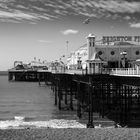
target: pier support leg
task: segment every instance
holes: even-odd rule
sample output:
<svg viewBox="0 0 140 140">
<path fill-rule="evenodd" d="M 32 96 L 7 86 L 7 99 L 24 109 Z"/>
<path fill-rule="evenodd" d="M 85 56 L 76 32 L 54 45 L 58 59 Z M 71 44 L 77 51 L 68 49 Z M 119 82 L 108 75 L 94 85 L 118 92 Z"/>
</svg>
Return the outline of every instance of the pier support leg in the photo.
<svg viewBox="0 0 140 140">
<path fill-rule="evenodd" d="M 67 105 L 67 100 L 68 88 L 68 84 L 69 80 L 68 82 L 67 78 L 65 74 L 65 78 L 64 87 L 65 88 L 64 91 L 65 96 L 64 94 L 65 98 L 65 105 Z"/>
<path fill-rule="evenodd" d="M 62 94 L 61 96 L 62 93 L 60 85 L 59 84 L 61 83 L 58 83 L 58 106 L 59 110 L 61 110 L 61 106 Z M 59 80 L 58 82 L 60 82 Z"/>
<path fill-rule="evenodd" d="M 80 119 L 82 117 L 81 110 L 81 106 L 80 101 L 78 101 L 77 108 L 77 115 Z"/>
<path fill-rule="evenodd" d="M 48 80 L 47 82 L 48 78 L 48 73 L 45 73 L 44 71 L 44 77 L 45 85 L 48 85 Z"/>
<path fill-rule="evenodd" d="M 67 106 L 67 95 L 68 91 L 66 86 L 65 93 L 65 103 Z"/>
<path fill-rule="evenodd" d="M 78 96 L 77 101 L 77 115 L 80 119 L 82 117 L 81 110 L 80 97 L 80 82 L 78 82 L 77 85 L 77 95 L 78 93 L 77 98 Z"/>
<path fill-rule="evenodd" d="M 101 84 L 100 94 L 101 92 L 101 96 L 102 106 L 101 104 L 102 110 L 102 118 L 104 118 L 104 114 L 105 110 L 104 105 L 104 99 L 105 101 L 103 89 L 104 89 L 103 83 L 99 83 Z"/>
<path fill-rule="evenodd" d="M 54 86 L 55 88 L 54 83 L 54 77 L 50 76 L 51 84 L 51 90 L 54 92 L 55 91 Z"/>
<path fill-rule="evenodd" d="M 57 105 L 57 87 L 55 83 L 54 87 L 55 97 L 55 105 Z"/>
<path fill-rule="evenodd" d="M 13 80 L 13 74 L 11 73 L 8 74 L 8 79 L 9 81 Z"/>
<path fill-rule="evenodd" d="M 59 102 L 58 100 L 59 104 L 58 103 L 59 107 L 58 105 L 59 109 L 60 111 L 61 109 L 61 94 L 60 90 L 58 90 L 58 94 L 59 98 L 58 96 Z"/>
<path fill-rule="evenodd" d="M 72 82 L 71 80 L 70 91 L 70 109 L 73 110 L 73 97 L 72 86 Z"/>
<path fill-rule="evenodd" d="M 92 97 L 93 91 L 92 91 L 93 89 L 95 93 L 95 90 L 90 83 L 88 91 L 89 98 L 88 96 L 89 102 L 89 116 L 87 126 L 87 128 L 94 128 L 93 119 L 93 98 Z"/>
<path fill-rule="evenodd" d="M 56 82 L 54 78 L 55 77 L 51 77 L 51 88 L 53 91 L 54 93 L 56 91 L 55 86 L 56 88 Z"/>
<path fill-rule="evenodd" d="M 41 77 L 39 72 L 38 75 L 39 87 L 41 84 L 41 78 L 40 80 Z"/>
</svg>

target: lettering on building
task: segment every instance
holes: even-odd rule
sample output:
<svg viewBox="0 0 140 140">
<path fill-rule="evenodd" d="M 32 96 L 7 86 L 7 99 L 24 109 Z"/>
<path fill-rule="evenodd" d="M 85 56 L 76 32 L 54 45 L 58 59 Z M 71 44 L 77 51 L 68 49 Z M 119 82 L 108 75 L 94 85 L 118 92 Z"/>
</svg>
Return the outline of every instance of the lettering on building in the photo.
<svg viewBox="0 0 140 140">
<path fill-rule="evenodd" d="M 140 36 L 103 36 L 102 41 L 103 39 L 103 43 L 117 42 L 132 42 L 130 41 L 136 42 L 140 42 Z"/>
</svg>

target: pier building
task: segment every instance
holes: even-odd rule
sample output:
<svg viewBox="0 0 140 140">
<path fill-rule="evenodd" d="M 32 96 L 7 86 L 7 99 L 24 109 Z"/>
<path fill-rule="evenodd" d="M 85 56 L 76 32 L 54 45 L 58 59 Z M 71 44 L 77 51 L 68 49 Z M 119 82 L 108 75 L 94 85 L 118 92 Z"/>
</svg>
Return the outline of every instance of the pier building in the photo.
<svg viewBox="0 0 140 140">
<path fill-rule="evenodd" d="M 79 65 L 81 65 L 81 68 L 85 69 L 86 67 L 94 69 L 94 73 L 96 70 L 96 69 L 101 67 L 101 66 L 109 68 L 131 68 L 139 65 L 140 53 L 140 37 L 138 36 L 103 36 L 101 40 L 96 40 L 96 39 L 95 35 L 91 34 L 90 34 L 86 37 L 87 39 L 87 43 L 80 47 L 74 52 L 72 53 L 68 59 L 68 67 L 71 68 L 80 68 Z"/>
</svg>

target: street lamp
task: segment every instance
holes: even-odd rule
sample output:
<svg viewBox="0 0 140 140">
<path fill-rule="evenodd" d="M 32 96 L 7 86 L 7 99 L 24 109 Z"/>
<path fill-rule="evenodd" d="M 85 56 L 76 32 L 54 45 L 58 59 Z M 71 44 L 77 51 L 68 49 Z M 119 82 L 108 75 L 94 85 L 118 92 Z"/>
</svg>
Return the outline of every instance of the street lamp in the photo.
<svg viewBox="0 0 140 140">
<path fill-rule="evenodd" d="M 68 49 L 69 41 L 66 41 L 66 55 L 68 59 Z"/>
<path fill-rule="evenodd" d="M 77 60 L 78 65 L 78 69 L 81 69 L 81 62 L 80 58 L 81 60 L 80 53 L 76 54 L 78 55 L 78 62 Z"/>
<path fill-rule="evenodd" d="M 125 69 L 126 58 L 125 55 L 126 57 L 127 53 L 128 52 L 124 51 L 120 53 L 123 57 L 123 64 L 122 64 Z"/>
<path fill-rule="evenodd" d="M 64 62 L 63 58 L 65 58 L 65 55 L 61 55 L 63 56 L 60 56 L 59 60 L 63 62 L 64 64 L 63 60 Z"/>
<path fill-rule="evenodd" d="M 69 41 L 66 41 L 66 59 L 65 57 L 66 61 L 66 65 L 67 65 L 68 57 L 68 49 Z"/>
</svg>

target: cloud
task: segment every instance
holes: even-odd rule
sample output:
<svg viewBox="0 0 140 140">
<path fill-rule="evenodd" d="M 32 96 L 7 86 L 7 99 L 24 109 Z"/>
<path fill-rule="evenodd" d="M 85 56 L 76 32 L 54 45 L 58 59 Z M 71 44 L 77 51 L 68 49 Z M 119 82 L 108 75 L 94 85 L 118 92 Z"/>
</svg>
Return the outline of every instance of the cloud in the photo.
<svg viewBox="0 0 140 140">
<path fill-rule="evenodd" d="M 73 34 L 77 34 L 78 32 L 78 30 L 68 29 L 60 32 L 65 35 Z"/>
<path fill-rule="evenodd" d="M 38 42 L 43 43 L 51 43 L 53 41 L 45 40 L 38 40 Z"/>
<path fill-rule="evenodd" d="M 140 23 L 130 23 L 130 27 L 135 28 L 140 28 Z"/>
<path fill-rule="evenodd" d="M 140 3 L 138 2 L 130 2 L 123 0 L 122 1 L 116 0 L 102 0 L 104 1 L 100 1 L 99 3 L 94 4 L 96 8 L 102 8 L 106 11 L 108 11 L 114 13 L 131 13 L 140 12 Z"/>
<path fill-rule="evenodd" d="M 34 22 L 29 22 L 29 24 L 36 25 L 38 23 Z"/>
<path fill-rule="evenodd" d="M 127 15 L 127 16 L 124 17 L 125 20 L 130 20 L 131 18 L 131 17 Z"/>
<path fill-rule="evenodd" d="M 32 22 L 43 20 L 55 20 L 58 18 L 63 18 L 63 16 L 74 15 L 80 15 L 88 17 L 91 17 L 102 18 L 102 17 L 107 18 L 118 19 L 116 18 L 124 17 L 122 19 L 130 20 L 128 19 L 130 18 L 126 15 L 132 14 L 132 17 L 135 16 L 135 13 L 140 13 L 140 2 L 135 0 L 134 1 L 128 0 L 85 0 L 87 1 L 81 0 L 68 0 L 70 1 L 64 0 L 15 0 L 0 0 L 0 20 L 5 21 L 3 20 L 10 21 L 14 20 L 21 21 L 34 21 Z"/>
<path fill-rule="evenodd" d="M 20 23 L 24 21 L 34 22 L 35 24 L 35 21 L 44 20 L 51 20 L 55 18 L 57 18 L 58 17 L 54 15 L 49 11 L 48 13 L 47 7 L 43 7 L 43 3 L 39 0 L 38 1 L 34 0 L 23 0 L 25 1 L 13 0 L 8 1 L 6 0 L 0 0 L 0 21 L 4 22 L 13 22 L 13 24 L 15 19 L 15 23 Z"/>
<path fill-rule="evenodd" d="M 9 18 L 22 19 L 38 19 L 38 17 L 30 14 L 24 13 L 21 12 L 16 10 L 16 11 L 12 13 L 10 12 L 8 12 L 0 11 L 0 17 Z"/>
</svg>

